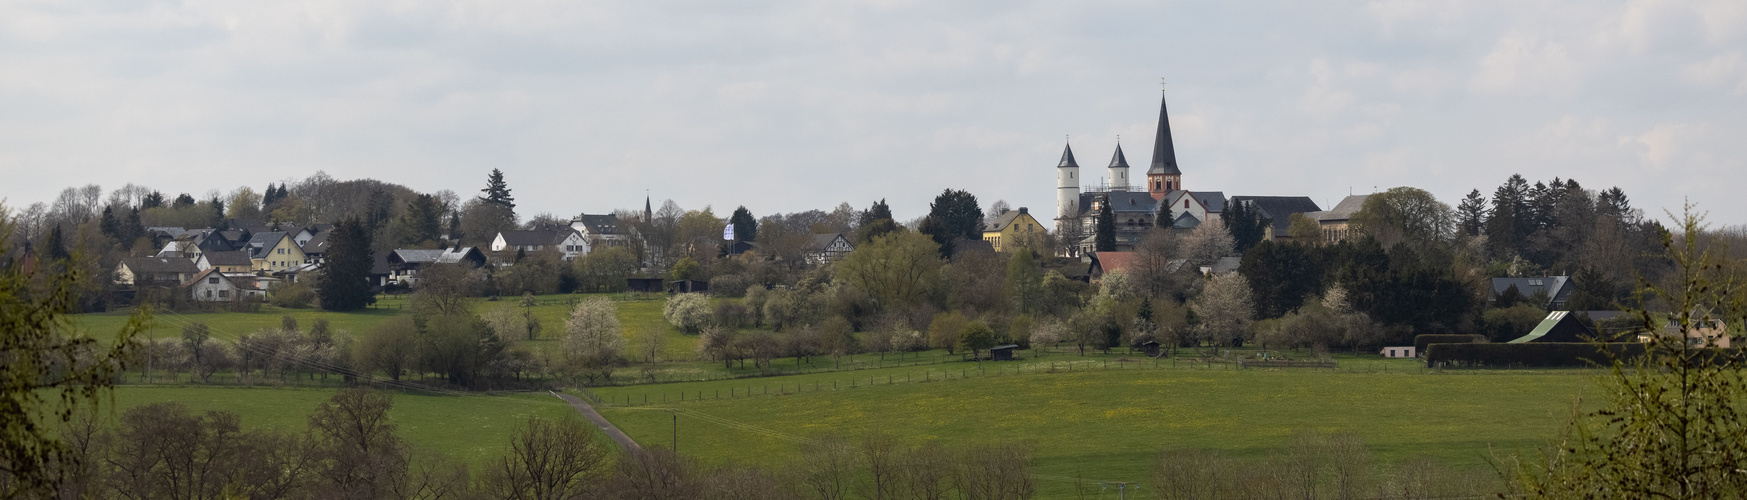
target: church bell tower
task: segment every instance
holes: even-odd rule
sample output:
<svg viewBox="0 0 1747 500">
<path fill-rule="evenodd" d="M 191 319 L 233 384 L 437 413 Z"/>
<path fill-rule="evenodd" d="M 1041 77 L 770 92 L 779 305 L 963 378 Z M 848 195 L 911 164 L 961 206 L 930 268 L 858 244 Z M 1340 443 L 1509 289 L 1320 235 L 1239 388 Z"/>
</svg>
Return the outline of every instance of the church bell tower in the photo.
<svg viewBox="0 0 1747 500">
<path fill-rule="evenodd" d="M 1147 189 L 1154 200 L 1162 200 L 1172 191 L 1183 190 L 1181 175 L 1174 152 L 1174 146 L 1170 129 L 1165 99 L 1161 96 L 1161 107 L 1152 160 L 1147 176 Z"/>
</svg>

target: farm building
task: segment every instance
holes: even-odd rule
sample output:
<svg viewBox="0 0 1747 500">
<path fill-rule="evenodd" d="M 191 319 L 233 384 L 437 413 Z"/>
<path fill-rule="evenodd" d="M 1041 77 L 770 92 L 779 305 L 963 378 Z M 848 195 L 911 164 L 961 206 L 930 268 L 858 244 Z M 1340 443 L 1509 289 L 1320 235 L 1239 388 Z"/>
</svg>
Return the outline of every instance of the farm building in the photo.
<svg viewBox="0 0 1747 500">
<path fill-rule="evenodd" d="M 1595 332 L 1578 320 L 1577 316 L 1568 311 L 1553 311 L 1527 335 L 1507 342 L 1513 344 L 1534 342 L 1538 343 L 1555 342 L 1587 342 L 1595 337 Z"/>
<path fill-rule="evenodd" d="M 1390 358 L 1412 358 L 1416 357 L 1416 346 L 1391 346 L 1380 349 L 1380 355 Z"/>
</svg>

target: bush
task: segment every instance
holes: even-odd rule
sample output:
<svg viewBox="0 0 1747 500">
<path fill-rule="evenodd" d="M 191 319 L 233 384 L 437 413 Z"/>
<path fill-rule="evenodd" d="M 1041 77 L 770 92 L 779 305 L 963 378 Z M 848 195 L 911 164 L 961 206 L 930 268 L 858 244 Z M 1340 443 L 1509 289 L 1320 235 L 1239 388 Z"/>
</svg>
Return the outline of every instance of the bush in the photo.
<svg viewBox="0 0 1747 500">
<path fill-rule="evenodd" d="M 1482 316 L 1482 321 L 1485 335 L 1495 342 L 1508 342 L 1531 332 L 1548 314 L 1545 310 L 1529 305 L 1517 305 L 1512 307 L 1499 309 L 1491 309 L 1484 312 Z"/>
<path fill-rule="evenodd" d="M 274 291 L 270 302 L 275 306 L 300 309 L 311 307 L 316 297 L 314 289 L 304 283 L 296 282 L 282 285 Z"/>
<path fill-rule="evenodd" d="M 1598 345 L 1587 343 L 1530 343 L 1516 344 L 1494 343 L 1430 343 L 1426 355 L 1428 366 L 1489 367 L 1584 367 L 1608 363 L 1608 358 Z M 1628 362 L 1642 357 L 1646 351 L 1646 344 L 1634 343 L 1607 343 L 1605 348 Z"/>
<path fill-rule="evenodd" d="M 736 273 L 716 276 L 710 281 L 709 289 L 711 294 L 728 297 L 739 297 L 744 296 L 752 282 L 751 278 L 745 274 Z"/>
<path fill-rule="evenodd" d="M 731 329 L 751 325 L 756 318 L 755 313 L 751 311 L 743 304 L 729 300 L 720 300 L 714 308 L 714 320 L 716 324 Z"/>
<path fill-rule="evenodd" d="M 1435 343 L 1484 343 L 1488 341 L 1484 336 L 1472 334 L 1424 334 L 1415 336 L 1414 340 L 1415 352 L 1425 354 L 1429 345 Z"/>
<path fill-rule="evenodd" d="M 687 294 L 676 294 L 669 299 L 663 310 L 663 316 L 672 325 L 688 333 L 696 333 L 711 319 L 712 311 L 707 297 L 701 294 Z"/>
</svg>

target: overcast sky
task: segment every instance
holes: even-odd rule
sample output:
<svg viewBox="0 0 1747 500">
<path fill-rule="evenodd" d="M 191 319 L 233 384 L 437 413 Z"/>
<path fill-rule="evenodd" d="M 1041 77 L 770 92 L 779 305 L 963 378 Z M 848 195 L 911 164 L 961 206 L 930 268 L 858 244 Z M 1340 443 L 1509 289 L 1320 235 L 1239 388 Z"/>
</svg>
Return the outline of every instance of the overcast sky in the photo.
<svg viewBox="0 0 1747 500">
<path fill-rule="evenodd" d="M 478 192 L 491 168 L 502 168 L 524 214 L 572 214 L 641 206 L 644 194 L 725 215 L 739 204 L 761 215 L 888 199 L 900 219 L 917 217 L 943 188 L 967 189 L 982 199 L 1053 212 L 1055 165 L 1068 135 L 1087 176 L 1101 175 L 1120 134 L 1137 178 L 1150 158 L 1162 76 L 1186 187 L 1235 195 L 1304 195 L 1326 208 L 1345 195 L 1404 185 L 1427 189 L 1452 206 L 1473 187 L 1487 194 L 1513 172 L 1535 180 L 1573 177 L 1589 188 L 1619 186 L 1653 217 L 1689 198 L 1722 224 L 1747 223 L 1747 30 L 1747 2 L 1630 1 L 1126 2 L 629 2 L 439 1 L 125 2 L 0 1 L 0 195 L 13 207 L 51 200 L 66 185 L 139 183 L 168 192 L 202 193 L 306 177 L 320 169 L 339 179 L 374 177 L 424 191 Z"/>
</svg>

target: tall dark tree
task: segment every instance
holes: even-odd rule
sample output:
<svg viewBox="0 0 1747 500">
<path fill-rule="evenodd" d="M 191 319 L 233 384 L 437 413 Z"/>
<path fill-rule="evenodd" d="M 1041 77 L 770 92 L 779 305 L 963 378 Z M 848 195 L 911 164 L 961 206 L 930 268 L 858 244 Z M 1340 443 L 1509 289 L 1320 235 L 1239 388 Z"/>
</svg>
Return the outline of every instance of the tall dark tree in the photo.
<svg viewBox="0 0 1747 500">
<path fill-rule="evenodd" d="M 1527 181 L 1519 174 L 1514 174 L 1496 190 L 1492 198 L 1492 210 L 1486 222 L 1485 228 L 1492 255 L 1497 259 L 1519 254 L 1531 226 L 1529 210 L 1527 203 L 1530 191 Z"/>
<path fill-rule="evenodd" d="M 881 199 L 860 214 L 858 226 L 855 240 L 857 244 L 870 242 L 875 238 L 896 231 L 898 227 L 885 200 Z"/>
<path fill-rule="evenodd" d="M 212 211 L 211 218 L 211 226 L 217 228 L 222 228 L 225 224 L 226 219 L 224 202 L 218 197 L 214 197 L 210 202 L 210 207 Z"/>
<path fill-rule="evenodd" d="M 99 230 L 105 235 L 118 240 L 122 241 L 120 234 L 120 222 L 115 215 L 111 207 L 105 206 L 99 220 Z"/>
<path fill-rule="evenodd" d="M 751 242 L 756 241 L 757 229 L 757 221 L 746 207 L 740 205 L 732 214 L 728 222 L 734 226 L 734 233 L 737 240 Z"/>
<path fill-rule="evenodd" d="M 1459 228 L 1462 233 L 1469 236 L 1479 236 L 1484 231 L 1487 213 L 1486 208 L 1486 198 L 1475 188 L 1464 199 L 1458 206 Z"/>
<path fill-rule="evenodd" d="M 507 186 L 502 172 L 498 169 L 494 169 L 488 177 L 488 186 L 480 191 L 486 194 L 482 198 L 488 201 L 508 207 L 512 209 L 516 207 L 511 191 Z"/>
<path fill-rule="evenodd" d="M 1173 213 L 1173 208 L 1171 204 L 1160 202 L 1157 207 L 1154 219 L 1154 226 L 1160 228 L 1170 228 L 1174 226 L 1176 216 Z"/>
<path fill-rule="evenodd" d="M 72 257 L 66 245 L 65 237 L 60 225 L 54 225 L 50 229 L 42 245 L 41 253 L 50 261 L 61 261 Z"/>
<path fill-rule="evenodd" d="M 1247 278 L 1253 291 L 1252 295 L 1258 318 L 1275 318 L 1295 309 L 1304 303 L 1305 297 L 1321 290 L 1324 274 L 1322 264 L 1312 248 L 1298 243 L 1279 243 L 1264 241 L 1243 254 L 1238 272 Z"/>
<path fill-rule="evenodd" d="M 375 298 L 371 291 L 369 275 L 374 261 L 370 231 L 357 217 L 348 217 L 335 226 L 329 238 L 329 248 L 324 260 L 324 272 L 318 287 L 318 295 L 323 309 L 333 311 L 348 311 L 360 309 L 374 303 Z"/>
<path fill-rule="evenodd" d="M 274 206 L 278 200 L 279 191 L 273 183 L 269 183 L 269 184 L 262 196 L 262 204 L 264 209 L 270 209 L 270 207 Z"/>
<path fill-rule="evenodd" d="M 196 199 L 186 192 L 178 195 L 173 202 L 172 207 L 178 209 L 190 207 L 196 204 Z"/>
<path fill-rule="evenodd" d="M 142 198 L 139 209 L 147 209 L 161 207 L 165 202 L 163 193 L 154 190 Z"/>
<path fill-rule="evenodd" d="M 408 202 L 406 210 L 402 215 L 399 225 L 401 229 L 400 244 L 409 245 L 441 239 L 440 208 L 435 197 L 428 194 L 418 194 Z"/>
<path fill-rule="evenodd" d="M 120 227 L 122 233 L 125 238 L 121 240 L 125 246 L 131 244 L 134 240 L 146 235 L 146 230 L 140 215 L 140 208 L 129 209 L 129 215 L 121 222 Z"/>
<path fill-rule="evenodd" d="M 1268 229 L 1271 225 L 1271 219 L 1262 217 L 1257 209 L 1252 203 L 1242 202 L 1234 202 L 1229 204 L 1220 216 L 1226 227 L 1233 237 L 1233 250 L 1242 253 L 1264 240 Z"/>
<path fill-rule="evenodd" d="M 858 226 L 864 226 L 880 219 L 893 219 L 892 213 L 885 199 L 881 199 L 873 204 L 869 209 L 861 213 Z"/>
<path fill-rule="evenodd" d="M 939 195 L 931 205 L 931 211 L 924 221 L 920 229 L 941 246 L 943 255 L 952 255 L 954 242 L 961 239 L 980 239 L 983 213 L 975 196 L 964 190 L 954 190 L 949 188 Z"/>
<path fill-rule="evenodd" d="M 1113 210 L 1107 198 L 1100 201 L 1095 221 L 1095 227 L 1094 250 L 1100 252 L 1115 251 L 1117 246 Z"/>
</svg>

